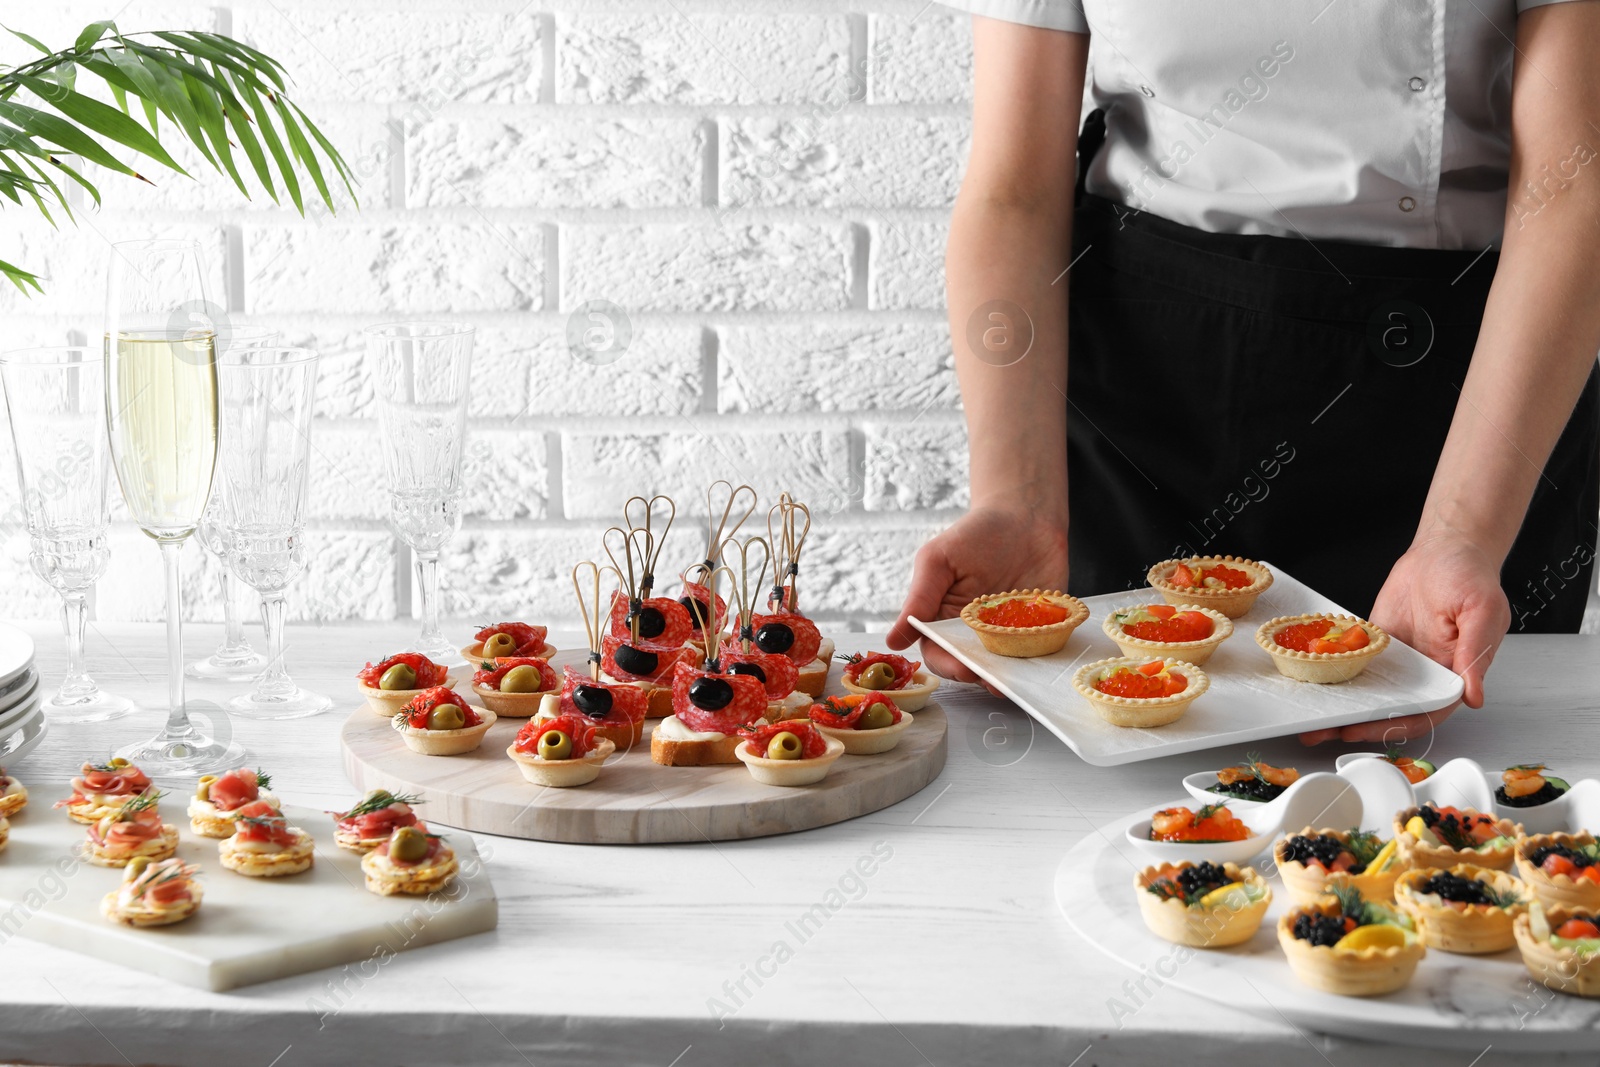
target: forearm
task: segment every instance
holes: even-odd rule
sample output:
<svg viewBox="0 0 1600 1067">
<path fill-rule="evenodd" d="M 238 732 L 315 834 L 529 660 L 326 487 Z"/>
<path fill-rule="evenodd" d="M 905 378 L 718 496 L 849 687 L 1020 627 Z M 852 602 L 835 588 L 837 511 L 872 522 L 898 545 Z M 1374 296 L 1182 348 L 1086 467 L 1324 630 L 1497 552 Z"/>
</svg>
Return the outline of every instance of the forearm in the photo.
<svg viewBox="0 0 1600 1067">
<path fill-rule="evenodd" d="M 1595 253 L 1600 224 L 1600 81 L 1588 59 L 1599 21 L 1588 4 L 1566 4 L 1532 10 L 1519 22 L 1519 58 L 1514 93 L 1510 192 L 1502 254 L 1473 358 L 1419 526 L 1419 541 L 1444 531 L 1464 533 L 1499 562 L 1508 554 L 1548 458 L 1600 350 L 1600 257 Z M 1537 199 L 1526 190 L 1531 180 L 1541 189 Z M 1562 25 L 1544 22 L 1552 16 L 1566 20 Z"/>
</svg>

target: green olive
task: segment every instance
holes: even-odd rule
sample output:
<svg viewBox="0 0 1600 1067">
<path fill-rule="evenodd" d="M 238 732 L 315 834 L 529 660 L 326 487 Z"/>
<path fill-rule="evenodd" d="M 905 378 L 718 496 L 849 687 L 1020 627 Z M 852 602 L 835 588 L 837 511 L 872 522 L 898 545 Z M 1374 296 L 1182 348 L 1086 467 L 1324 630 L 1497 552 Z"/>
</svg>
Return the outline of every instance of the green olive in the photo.
<svg viewBox="0 0 1600 1067">
<path fill-rule="evenodd" d="M 540 736 L 538 744 L 538 755 L 545 760 L 564 760 L 572 758 L 572 740 L 563 730 L 549 730 Z"/>
<path fill-rule="evenodd" d="M 211 784 L 217 780 L 217 776 L 211 775 L 204 775 L 198 781 L 195 793 L 196 798 L 203 801 L 209 801 L 209 793 Z"/>
<path fill-rule="evenodd" d="M 462 709 L 455 704 L 443 703 L 436 706 L 428 713 L 428 730 L 454 730 L 464 728 L 466 719 Z"/>
<path fill-rule="evenodd" d="M 774 736 L 769 743 L 766 758 L 771 759 L 788 760 L 801 759 L 803 747 L 799 737 L 792 732 L 784 731 Z"/>
<path fill-rule="evenodd" d="M 148 856 L 140 855 L 132 858 L 125 866 L 124 880 L 131 881 L 150 865 L 151 860 Z"/>
<path fill-rule="evenodd" d="M 531 693 L 540 691 L 543 683 L 542 674 L 537 667 L 527 664 L 522 664 L 512 668 L 500 679 L 499 688 L 501 692 L 514 693 Z"/>
<path fill-rule="evenodd" d="M 484 658 L 489 659 L 512 656 L 515 652 L 517 646 L 514 638 L 507 633 L 495 633 L 485 640 L 482 645 L 482 654 Z"/>
<path fill-rule="evenodd" d="M 889 664 L 880 661 L 871 664 L 861 671 L 855 682 L 861 688 L 872 690 L 883 690 L 891 688 L 895 679 L 895 672 Z"/>
<path fill-rule="evenodd" d="M 398 827 L 392 835 L 389 846 L 389 856 L 393 859 L 404 862 L 417 862 L 426 857 L 429 847 L 428 839 L 422 831 L 413 826 Z"/>
<path fill-rule="evenodd" d="M 378 689 L 395 691 L 402 690 L 410 690 L 416 688 L 416 673 L 412 667 L 404 663 L 397 663 L 386 669 L 379 679 Z"/>
<path fill-rule="evenodd" d="M 129 760 L 121 757 L 115 757 L 109 761 L 108 766 L 113 769 L 121 769 L 130 766 Z"/>
<path fill-rule="evenodd" d="M 865 710 L 859 722 L 858 729 L 867 730 L 883 729 L 893 725 L 893 714 L 890 708 L 881 703 L 875 703 Z"/>
</svg>

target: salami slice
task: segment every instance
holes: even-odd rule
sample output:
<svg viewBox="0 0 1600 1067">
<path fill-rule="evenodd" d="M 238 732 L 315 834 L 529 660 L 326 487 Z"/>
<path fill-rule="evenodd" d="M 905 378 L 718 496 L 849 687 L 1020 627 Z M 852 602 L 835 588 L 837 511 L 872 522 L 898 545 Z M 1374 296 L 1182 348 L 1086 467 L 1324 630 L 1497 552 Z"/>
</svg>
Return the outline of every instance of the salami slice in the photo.
<svg viewBox="0 0 1600 1067">
<path fill-rule="evenodd" d="M 891 689 L 901 689 L 911 684 L 914 675 L 922 666 L 921 661 L 912 661 L 902 656 L 890 653 L 873 653 L 862 657 L 853 658 L 843 669 L 842 675 L 853 684 L 857 684 L 861 673 L 869 666 L 875 663 L 886 663 L 894 672 L 894 680 Z"/>
<path fill-rule="evenodd" d="M 565 670 L 559 702 L 559 712 L 564 715 L 579 715 L 597 722 L 617 722 L 624 719 L 630 723 L 642 721 L 648 709 L 648 696 L 642 689 L 630 684 L 617 684 L 593 681 L 587 674 L 578 672 L 569 666 Z M 601 693 L 610 695 L 607 700 Z"/>
<path fill-rule="evenodd" d="M 722 670 L 727 673 L 743 673 L 732 669 L 737 665 L 753 665 L 761 670 L 769 700 L 780 700 L 796 690 L 799 680 L 799 667 L 786 656 L 766 653 L 756 650 L 742 651 L 725 644 L 719 654 Z"/>
<path fill-rule="evenodd" d="M 779 722 L 745 727 L 739 731 L 756 754 L 764 757 L 773 738 L 784 732 L 795 734 L 802 742 L 801 759 L 813 759 L 824 755 L 827 750 L 827 738 L 808 721 L 788 720 Z"/>
<path fill-rule="evenodd" d="M 663 646 L 676 646 L 684 644 L 694 633 L 688 610 L 676 600 L 662 597 L 653 597 L 641 601 L 640 640 Z M 628 621 L 630 601 L 621 590 L 614 592 L 610 610 L 608 632 L 624 640 L 631 640 L 632 633 Z"/>
<path fill-rule="evenodd" d="M 478 725 L 483 721 L 474 708 L 464 703 L 459 696 L 447 687 L 437 686 L 421 692 L 403 707 L 407 723 L 415 729 L 428 729 L 429 714 L 437 707 L 447 704 L 459 707 L 464 720 L 464 728 Z"/>
<path fill-rule="evenodd" d="M 733 734 L 739 726 L 755 722 L 763 716 L 768 703 L 766 689 L 758 679 L 747 675 L 732 675 L 704 671 L 682 662 L 674 675 L 672 690 L 674 715 L 690 730 Z"/>
<path fill-rule="evenodd" d="M 700 583 L 685 580 L 679 601 L 691 618 L 692 639 L 699 639 L 704 635 L 699 621 L 712 611 L 711 606 L 712 595 L 708 587 Z M 710 627 L 713 632 L 721 631 L 726 625 L 728 614 L 726 601 L 720 595 L 715 597 L 714 617 Z M 691 608 L 691 602 L 698 606 Z"/>
<path fill-rule="evenodd" d="M 391 656 L 375 664 L 369 662 L 358 674 L 358 681 L 371 688 L 377 688 L 384 672 L 396 664 L 405 664 L 414 671 L 416 679 L 414 688 L 423 689 L 444 684 L 448 674 L 447 667 L 435 663 L 420 653 L 408 652 Z"/>
<path fill-rule="evenodd" d="M 550 664 L 543 659 L 535 657 L 502 657 L 494 660 L 492 669 L 481 669 L 475 672 L 472 678 L 472 684 L 490 689 L 498 690 L 501 679 L 513 668 L 519 666 L 532 666 L 539 670 L 541 678 L 539 691 L 544 692 L 555 690 L 561 679 Z"/>
<path fill-rule="evenodd" d="M 791 613 L 779 613 L 766 615 L 752 615 L 752 628 L 757 648 L 763 651 L 784 655 L 801 667 L 809 665 L 816 657 L 821 645 L 821 635 L 816 625 L 804 616 Z"/>
<path fill-rule="evenodd" d="M 868 708 L 876 704 L 882 704 L 890 710 L 892 724 L 900 721 L 902 713 L 890 698 L 879 693 L 864 696 L 858 695 L 830 697 L 812 705 L 809 712 L 809 719 L 821 725 L 839 729 L 855 729 Z"/>
<path fill-rule="evenodd" d="M 645 641 L 633 645 L 623 636 L 608 633 L 602 637 L 602 669 L 611 677 L 623 681 L 643 681 L 667 685 L 679 662 L 694 662 L 699 655 L 698 650 L 686 644 L 674 646 Z"/>
<path fill-rule="evenodd" d="M 564 714 L 548 719 L 531 719 L 519 729 L 513 744 L 519 752 L 531 755 L 538 755 L 539 739 L 548 732 L 559 729 L 568 734 L 572 747 L 571 758 L 579 758 L 594 750 L 596 729 L 591 720 L 580 714 Z"/>
<path fill-rule="evenodd" d="M 544 626 L 535 626 L 518 622 L 501 622 L 482 628 L 474 635 L 474 639 L 481 643 L 497 633 L 503 633 L 511 637 L 515 643 L 514 654 L 518 656 L 536 656 L 544 646 L 548 635 L 548 628 Z"/>
</svg>

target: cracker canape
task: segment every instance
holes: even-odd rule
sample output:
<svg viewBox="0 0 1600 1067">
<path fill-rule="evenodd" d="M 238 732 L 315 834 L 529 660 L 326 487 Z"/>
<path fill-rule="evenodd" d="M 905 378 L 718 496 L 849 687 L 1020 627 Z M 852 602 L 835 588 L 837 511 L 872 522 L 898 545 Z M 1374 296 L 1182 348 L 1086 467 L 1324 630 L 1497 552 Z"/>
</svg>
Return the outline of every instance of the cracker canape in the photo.
<svg viewBox="0 0 1600 1067">
<path fill-rule="evenodd" d="M 841 672 L 841 686 L 849 693 L 860 695 L 877 693 L 886 697 L 902 711 L 914 712 L 922 709 L 941 684 L 941 680 L 922 668 L 922 663 L 891 653 L 870 653 L 836 657 L 845 664 Z"/>
<path fill-rule="evenodd" d="M 1557 799 L 1571 789 L 1567 780 L 1543 773 L 1548 769 L 1544 763 L 1511 766 L 1502 773 L 1502 782 L 1494 794 L 1496 802 L 1504 807 L 1521 808 L 1540 807 Z"/>
<path fill-rule="evenodd" d="M 502 622 L 480 627 L 475 634 L 473 641 L 459 650 L 468 664 L 507 658 L 536 658 L 549 661 L 558 650 L 547 641 L 548 628 L 517 622 Z"/>
<path fill-rule="evenodd" d="M 1336 886 L 1333 895 L 1291 910 L 1278 921 L 1278 940 L 1294 973 L 1303 983 L 1321 991 L 1348 996 L 1372 996 L 1395 992 L 1409 982 L 1427 950 L 1411 918 L 1379 903 L 1364 900 L 1355 886 Z"/>
<path fill-rule="evenodd" d="M 1329 614 L 1306 614 L 1273 618 L 1259 627 L 1255 636 L 1258 645 L 1269 654 L 1279 673 L 1294 680 L 1319 684 L 1334 684 L 1348 681 L 1362 673 L 1389 644 L 1389 635 L 1374 624 L 1352 616 Z"/>
<path fill-rule="evenodd" d="M 558 715 L 550 718 L 536 718 L 524 724 L 506 753 L 518 766 L 525 779 L 535 784 L 554 787 L 571 787 L 584 785 L 596 779 L 604 763 L 617 749 L 611 740 L 599 737 L 592 721 L 581 715 Z"/>
<path fill-rule="evenodd" d="M 102 897 L 101 912 L 106 919 L 125 925 L 142 928 L 171 925 L 189 918 L 200 907 L 204 887 L 194 879 L 200 868 L 175 858 L 150 860 L 140 856 L 126 864 L 121 886 Z"/>
<path fill-rule="evenodd" d="M 191 829 L 197 836 L 220 839 L 232 836 L 238 811 L 246 805 L 258 800 L 266 801 L 275 808 L 282 807 L 276 796 L 266 791 L 270 785 L 271 776 L 259 770 L 237 769 L 218 776 L 206 775 L 200 777 L 193 795 L 189 799 L 187 813 L 190 818 Z"/>
<path fill-rule="evenodd" d="M 466 704 L 448 688 L 436 687 L 420 693 L 392 717 L 391 723 L 409 749 L 424 755 L 439 756 L 461 755 L 476 749 L 497 717 L 493 711 L 474 708 Z"/>
<path fill-rule="evenodd" d="M 821 781 L 846 750 L 844 742 L 825 734 L 808 720 L 785 720 L 742 727 L 739 732 L 742 739 L 736 750 L 736 757 L 744 763 L 756 781 L 769 785 L 791 787 L 810 785 Z"/>
<path fill-rule="evenodd" d="M 446 667 L 435 663 L 420 653 L 401 653 L 367 665 L 358 674 L 358 686 L 369 706 L 377 714 L 390 718 L 422 692 L 437 687 L 453 688 L 455 684 Z"/>
<path fill-rule="evenodd" d="M 1277 799 L 1300 778 L 1297 768 L 1279 768 L 1261 761 L 1256 753 L 1248 753 L 1242 763 L 1218 771 L 1216 784 L 1206 787 L 1208 791 L 1229 799 L 1263 803 Z"/>
<path fill-rule="evenodd" d="M 1227 616 L 1216 610 L 1192 605 L 1148 604 L 1112 611 L 1102 622 L 1102 629 L 1126 657 L 1169 657 L 1197 665 L 1203 665 L 1234 631 L 1233 623 Z"/>
<path fill-rule="evenodd" d="M 3 767 L 0 767 L 0 818 L 8 818 L 22 811 L 28 802 L 28 790 L 17 778 L 7 775 Z"/>
<path fill-rule="evenodd" d="M 1182 806 L 1160 810 L 1152 816 L 1149 840 L 1156 841 L 1200 844 L 1242 841 L 1252 836 L 1252 832 L 1228 807 L 1226 801 L 1221 801 L 1193 810 Z"/>
<path fill-rule="evenodd" d="M 1575 834 L 1559 833 L 1528 836 L 1517 842 L 1514 852 L 1516 872 L 1537 899 L 1547 906 L 1557 905 L 1591 912 L 1600 911 L 1600 846 L 1589 832 Z"/>
<path fill-rule="evenodd" d="M 103 764 L 84 763 L 79 776 L 70 780 L 74 791 L 69 798 L 56 802 L 55 807 L 65 807 L 69 818 L 81 823 L 94 824 L 106 816 L 114 813 L 137 796 L 151 789 L 151 779 L 141 770 L 120 757 Z"/>
<path fill-rule="evenodd" d="M 1394 818 L 1395 839 L 1407 867 L 1448 869 L 1463 864 L 1508 872 L 1512 866 L 1516 841 L 1524 832 L 1520 824 L 1467 808 L 1441 807 L 1429 803 L 1399 811 Z"/>
<path fill-rule="evenodd" d="M 596 644 L 591 634 L 591 652 L 600 652 L 602 672 L 596 680 L 639 687 L 647 696 L 649 717 L 664 717 L 671 712 L 671 680 L 680 662 L 699 662 L 700 648 L 688 643 L 695 630 L 688 609 L 676 599 L 652 596 L 655 568 L 675 518 L 675 506 L 669 497 L 658 495 L 648 499 L 635 495 L 624 504 L 626 529 L 614 526 L 604 533 L 604 545 L 620 587 L 613 593 L 604 633 Z"/>
<path fill-rule="evenodd" d="M 1367 901 L 1392 901 L 1394 882 L 1407 866 L 1395 841 L 1384 842 L 1377 834 L 1358 830 L 1314 829 L 1306 826 L 1300 833 L 1280 839 L 1274 849 L 1274 857 L 1285 886 L 1293 900 L 1299 903 L 1310 903 L 1345 886 L 1354 887 Z"/>
<path fill-rule="evenodd" d="M 359 853 L 365 853 L 388 841 L 395 828 L 417 825 L 419 821 L 412 806 L 422 802 L 420 797 L 409 795 L 396 795 L 382 788 L 370 792 L 348 811 L 331 813 L 335 823 L 335 841 L 340 848 Z"/>
<path fill-rule="evenodd" d="M 984 647 L 993 654 L 1014 658 L 1030 658 L 1054 654 L 1064 647 L 1075 629 L 1089 617 L 1088 607 L 1080 601 L 1057 590 L 1015 590 L 978 597 L 962 608 L 959 618 L 976 633 Z"/>
<path fill-rule="evenodd" d="M 1595 911 L 1571 909 L 1559 906 L 1546 907 L 1535 900 L 1514 922 L 1513 932 L 1524 963 L 1531 977 L 1552 990 L 1583 997 L 1600 997 L 1600 917 Z"/>
<path fill-rule="evenodd" d="M 1267 567 L 1252 560 L 1226 556 L 1201 556 L 1166 560 L 1151 567 L 1147 575 L 1150 586 L 1156 589 L 1170 605 L 1177 607 L 1192 606 L 1212 609 L 1231 619 L 1239 618 L 1250 612 L 1258 597 L 1273 583 L 1273 574 Z"/>
<path fill-rule="evenodd" d="M 1150 728 L 1170 724 L 1183 716 L 1191 704 L 1207 690 L 1210 680 L 1203 670 L 1188 663 L 1170 659 L 1145 662 L 1139 659 L 1120 658 L 1096 661 L 1078 669 L 1071 678 L 1074 689 L 1090 703 L 1101 718 L 1112 725 L 1129 728 Z"/>
<path fill-rule="evenodd" d="M 472 677 L 471 688 L 483 705 L 501 717 L 527 718 L 538 712 L 544 695 L 560 692 L 561 678 L 549 663 L 542 658 L 513 656 L 483 661 Z"/>
<path fill-rule="evenodd" d="M 107 867 L 124 867 L 132 860 L 139 857 L 154 861 L 168 858 L 175 853 L 179 837 L 177 826 L 163 823 L 159 810 L 159 801 L 163 794 L 156 791 L 148 791 L 138 795 L 88 828 L 83 858 L 91 864 Z"/>
<path fill-rule="evenodd" d="M 314 863 L 314 840 L 308 832 L 288 824 L 286 818 L 275 808 L 263 801 L 255 801 L 240 810 L 232 836 L 219 842 L 219 858 L 225 868 L 250 877 L 278 877 L 298 874 L 310 869 Z"/>
<path fill-rule="evenodd" d="M 1135 876 L 1134 886 L 1143 920 L 1151 932 L 1167 941 L 1198 948 L 1222 948 L 1246 942 L 1256 934 L 1273 897 L 1270 889 L 1254 868 L 1204 862 L 1198 864 L 1188 862 L 1148 867 Z"/>
<path fill-rule="evenodd" d="M 798 590 L 801 557 L 812 524 L 809 509 L 784 492 L 768 513 L 767 521 L 772 580 L 767 600 L 768 614 L 755 614 L 750 618 L 755 649 L 785 656 L 796 664 L 799 674 L 797 686 L 799 691 L 813 698 L 821 696 L 826 687 L 836 646 L 833 639 L 824 637 L 814 622 L 804 615 L 799 605 Z"/>
<path fill-rule="evenodd" d="M 1402 872 L 1395 884 L 1395 900 L 1399 909 L 1415 921 L 1423 942 L 1429 947 L 1456 954 L 1484 954 L 1504 951 L 1514 946 L 1513 921 L 1527 908 L 1528 896 L 1525 885 L 1503 871 L 1462 864 L 1449 869 L 1418 868 Z"/>
<path fill-rule="evenodd" d="M 878 754 L 892 750 L 915 721 L 912 713 L 899 709 L 887 693 L 869 693 L 826 698 L 810 706 L 807 717 L 825 736 L 839 740 L 847 754 L 858 755 Z"/>
<path fill-rule="evenodd" d="M 454 853 L 439 835 L 429 833 L 425 825 L 419 823 L 411 826 L 396 827 L 389 838 L 367 853 L 361 862 L 366 890 L 379 895 L 425 895 L 444 890 L 460 870 Z"/>
</svg>

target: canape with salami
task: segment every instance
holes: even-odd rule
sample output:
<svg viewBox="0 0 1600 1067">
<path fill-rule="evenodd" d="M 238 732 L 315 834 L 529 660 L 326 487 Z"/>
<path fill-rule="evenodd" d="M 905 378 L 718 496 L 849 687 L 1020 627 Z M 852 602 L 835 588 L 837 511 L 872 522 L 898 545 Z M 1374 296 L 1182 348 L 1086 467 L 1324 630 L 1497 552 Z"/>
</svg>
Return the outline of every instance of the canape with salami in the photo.
<svg viewBox="0 0 1600 1067">
<path fill-rule="evenodd" d="M 423 691 L 437 687 L 453 688 L 455 681 L 449 677 L 448 669 L 419 653 L 409 652 L 390 656 L 375 663 L 369 663 L 358 672 L 358 685 L 369 706 L 377 714 L 390 718 Z"/>
<path fill-rule="evenodd" d="M 96 866 L 123 867 L 138 856 L 152 861 L 171 857 L 177 849 L 178 831 L 176 826 L 162 822 L 158 804 L 162 794 L 155 791 L 146 791 L 135 796 L 116 810 L 104 816 L 88 829 L 83 858 Z"/>
<path fill-rule="evenodd" d="M 555 787 L 570 787 L 586 784 L 596 778 L 607 758 L 617 750 L 614 742 L 599 735 L 591 720 L 580 714 L 562 714 L 547 718 L 536 718 L 522 727 L 506 752 L 527 780 L 536 784 Z"/>
<path fill-rule="evenodd" d="M 861 755 L 876 754 L 893 750 L 914 720 L 912 713 L 900 710 L 887 694 L 872 693 L 829 697 L 811 705 L 808 712 L 809 718 L 824 735 L 841 740 L 848 754 Z"/>
<path fill-rule="evenodd" d="M 877 693 L 886 697 L 902 711 L 917 711 L 924 707 L 940 683 L 939 679 L 923 669 L 921 663 L 896 654 L 872 652 L 865 655 L 857 654 L 836 657 L 844 664 L 841 674 L 841 685 L 850 693 L 863 695 Z"/>
<path fill-rule="evenodd" d="M 223 866 L 240 874 L 252 877 L 277 877 L 298 874 L 311 868 L 314 863 L 314 840 L 308 832 L 290 825 L 282 814 L 267 802 L 258 800 L 239 809 L 234 835 L 219 842 L 219 857 Z"/>
<path fill-rule="evenodd" d="M 143 771 L 120 757 L 103 764 L 84 763 L 79 775 L 70 780 L 74 791 L 69 798 L 56 802 L 55 807 L 64 807 L 69 817 L 78 823 L 95 824 L 108 815 L 113 814 L 135 798 L 151 788 L 151 781 Z"/>
<path fill-rule="evenodd" d="M 448 688 L 437 687 L 421 692 L 392 717 L 391 724 L 411 750 L 425 755 L 444 756 L 460 755 L 475 750 L 497 717 L 493 710 L 472 708 Z"/>
<path fill-rule="evenodd" d="M 227 772 L 219 776 L 207 775 L 201 777 L 188 805 L 191 828 L 197 836 L 221 839 L 232 835 L 238 811 L 251 802 L 263 799 L 275 808 L 281 807 L 275 795 L 266 791 L 270 785 L 271 776 L 259 770 L 240 769 Z"/>
<path fill-rule="evenodd" d="M 472 689 L 485 706 L 500 716 L 526 718 L 536 713 L 544 696 L 560 689 L 560 677 L 545 659 L 537 657 L 512 656 L 483 661 L 472 677 Z"/>
<path fill-rule="evenodd" d="M 745 763 L 755 781 L 774 786 L 803 786 L 822 781 L 834 762 L 846 752 L 844 742 L 823 732 L 809 720 L 785 720 L 777 722 L 741 727 L 739 733 L 742 740 L 736 751 L 737 758 Z"/>
<path fill-rule="evenodd" d="M 462 656 L 469 664 L 511 658 L 537 658 L 548 661 L 558 650 L 548 643 L 548 627 L 517 622 L 501 622 L 479 627 L 472 642 L 461 649 Z"/>
<path fill-rule="evenodd" d="M 203 895 L 203 886 L 194 879 L 200 868 L 175 858 L 152 861 L 140 856 L 126 864 L 122 884 L 102 898 L 101 913 L 113 922 L 136 927 L 151 927 L 169 925 L 188 919 L 199 908 Z"/>
</svg>

